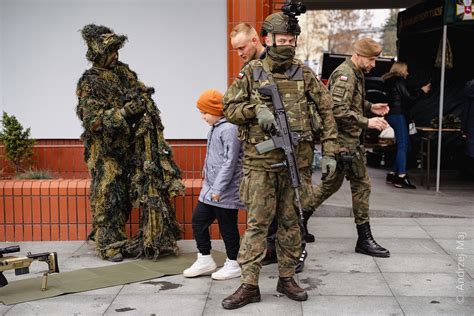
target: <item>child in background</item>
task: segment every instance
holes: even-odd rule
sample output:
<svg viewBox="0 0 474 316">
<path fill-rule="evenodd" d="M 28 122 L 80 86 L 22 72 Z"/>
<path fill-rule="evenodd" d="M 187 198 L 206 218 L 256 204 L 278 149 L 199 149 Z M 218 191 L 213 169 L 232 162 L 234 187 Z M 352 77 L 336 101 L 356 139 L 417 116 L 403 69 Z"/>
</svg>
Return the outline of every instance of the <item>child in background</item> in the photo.
<svg viewBox="0 0 474 316">
<path fill-rule="evenodd" d="M 193 233 L 199 252 L 196 260 L 191 267 L 183 271 L 184 277 L 195 277 L 212 273 L 211 278 L 218 280 L 223 280 L 240 277 L 241 271 L 236 260 L 239 248 L 240 238 L 237 222 L 238 209 L 244 207 L 239 198 L 239 187 L 241 175 L 241 161 L 242 157 L 241 144 L 237 137 L 237 127 L 226 120 L 223 113 L 222 94 L 215 90 L 207 90 L 198 98 L 197 107 L 201 113 L 201 118 L 211 126 L 207 141 L 207 151 L 204 166 L 204 179 L 197 206 L 194 210 L 192 220 Z M 211 255 L 211 243 L 209 228 L 216 218 L 226 248 L 227 258 L 223 268 L 215 272 L 216 264 Z"/>
</svg>

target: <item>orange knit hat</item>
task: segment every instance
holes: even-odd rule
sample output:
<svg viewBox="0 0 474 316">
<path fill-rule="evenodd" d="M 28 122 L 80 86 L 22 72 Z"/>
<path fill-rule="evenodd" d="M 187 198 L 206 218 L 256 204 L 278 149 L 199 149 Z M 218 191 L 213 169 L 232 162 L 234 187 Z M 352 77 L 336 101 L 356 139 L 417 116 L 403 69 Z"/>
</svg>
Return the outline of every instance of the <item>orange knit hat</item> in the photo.
<svg viewBox="0 0 474 316">
<path fill-rule="evenodd" d="M 197 101 L 197 108 L 202 112 L 217 116 L 223 116 L 223 95 L 219 91 L 212 89 L 203 92 Z"/>
</svg>

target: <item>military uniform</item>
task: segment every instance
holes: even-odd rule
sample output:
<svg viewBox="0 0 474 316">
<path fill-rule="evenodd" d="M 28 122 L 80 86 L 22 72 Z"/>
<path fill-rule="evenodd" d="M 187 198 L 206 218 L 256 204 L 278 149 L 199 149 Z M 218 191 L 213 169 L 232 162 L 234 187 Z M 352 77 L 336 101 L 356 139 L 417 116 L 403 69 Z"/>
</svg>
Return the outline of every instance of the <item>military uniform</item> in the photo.
<svg viewBox="0 0 474 316">
<path fill-rule="evenodd" d="M 324 154 L 333 156 L 337 150 L 336 140 L 337 132 L 332 114 L 332 102 L 328 91 L 316 78 L 313 72 L 297 60 L 293 60 L 291 65 L 285 72 L 276 72 L 268 55 L 265 59 L 251 61 L 241 72 L 224 96 L 224 113 L 229 122 L 239 125 L 239 137 L 243 142 L 243 177 L 240 188 L 240 199 L 246 204 L 248 211 L 247 229 L 241 244 L 238 261 L 242 268 L 242 283 L 257 285 L 262 260 L 265 255 L 267 229 L 273 217 L 278 216 L 278 227 L 276 247 L 278 260 L 279 277 L 292 277 L 301 251 L 301 238 L 295 201 L 295 192 L 290 183 L 290 177 L 286 169 L 274 169 L 271 165 L 283 162 L 285 158 L 281 150 L 275 150 L 262 154 L 257 153 L 255 145 L 268 139 L 270 135 L 263 131 L 257 122 L 256 115 L 259 106 L 264 105 L 273 111 L 273 105 L 271 99 L 258 93 L 257 89 L 274 81 L 277 85 L 283 101 L 291 130 L 300 134 L 301 138 L 296 149 L 297 162 L 301 175 L 308 175 L 313 157 L 314 133 L 316 129 L 314 125 L 314 110 L 319 113 L 323 121 L 323 132 L 321 138 Z M 315 109 L 309 108 L 308 97 L 317 105 Z M 306 205 L 307 197 L 301 199 Z"/>
<path fill-rule="evenodd" d="M 87 59 L 93 63 L 93 67 L 85 71 L 77 85 L 78 104 L 76 111 L 84 129 L 82 136 L 85 148 L 85 158 L 92 177 L 91 190 L 91 204 L 93 219 L 93 231 L 91 235 L 95 241 L 98 254 L 103 258 L 113 261 L 122 261 L 122 253 L 132 256 L 145 256 L 155 258 L 164 251 L 178 252 L 177 241 L 181 235 L 181 230 L 177 222 L 171 198 L 184 191 L 179 169 L 173 161 L 171 149 L 164 139 L 160 113 L 152 98 L 153 88 L 149 88 L 139 81 L 136 74 L 126 64 L 112 60 L 127 38 L 116 34 L 109 28 L 91 24 L 83 28 L 82 35 L 88 46 Z M 124 230 L 132 206 L 141 208 L 139 232 L 131 240 L 127 239 Z"/>
<path fill-rule="evenodd" d="M 128 123 L 119 110 L 124 106 L 122 87 L 118 76 L 110 69 L 100 67 L 105 63 L 105 59 L 109 53 L 120 48 L 127 37 L 113 34 L 109 28 L 88 25 L 82 31 L 83 37 L 90 45 L 87 55 L 88 59 L 97 65 L 85 71 L 77 83 L 78 104 L 76 108 L 77 115 L 81 121 L 84 131 L 81 137 L 84 143 L 84 157 L 91 175 L 90 198 L 93 222 L 93 239 L 95 240 L 97 253 L 103 258 L 111 258 L 119 254 L 127 239 L 124 229 L 131 210 L 130 200 L 128 194 L 129 189 L 128 174 L 128 161 L 132 158 L 129 144 L 131 140 L 131 129 Z M 110 34 L 106 41 L 102 34 Z"/>
<path fill-rule="evenodd" d="M 315 209 L 340 188 L 345 176 L 350 182 L 354 217 L 358 234 L 358 238 L 355 249 L 356 252 L 368 255 L 382 257 L 390 257 L 390 252 L 375 241 L 372 235 L 369 222 L 369 199 L 371 188 L 371 184 L 365 164 L 366 163 L 365 150 L 363 146 L 365 129 L 369 127 L 369 117 L 373 113 L 388 113 L 388 106 L 384 104 L 372 104 L 365 99 L 364 75 L 362 69 L 366 71 L 375 65 L 375 57 L 379 55 L 382 50 L 381 46 L 370 38 L 364 38 L 353 42 L 354 54 L 335 69 L 329 79 L 329 88 L 334 104 L 333 111 L 338 129 L 338 143 L 340 147 L 337 157 L 336 171 L 321 183 L 315 190 L 313 205 Z M 381 118 L 373 118 L 373 126 L 383 126 L 387 123 Z"/>
<path fill-rule="evenodd" d="M 333 112 L 338 128 L 338 142 L 340 146 L 340 150 L 343 155 L 347 154 L 353 157 L 352 163 L 344 162 L 339 158 L 336 171 L 331 177 L 326 179 L 315 189 L 314 202 L 313 207 L 317 208 L 328 198 L 340 188 L 345 176 L 349 179 L 351 187 L 353 204 L 353 211 L 356 224 L 363 224 L 369 221 L 369 198 L 371 189 L 371 185 L 365 165 L 365 151 L 363 145 L 364 131 L 367 126 L 370 109 L 372 104 L 365 99 L 364 74 L 361 70 L 356 67 L 352 61 L 348 58 L 342 64 L 338 66 L 330 76 L 328 85 L 334 102 Z"/>
</svg>

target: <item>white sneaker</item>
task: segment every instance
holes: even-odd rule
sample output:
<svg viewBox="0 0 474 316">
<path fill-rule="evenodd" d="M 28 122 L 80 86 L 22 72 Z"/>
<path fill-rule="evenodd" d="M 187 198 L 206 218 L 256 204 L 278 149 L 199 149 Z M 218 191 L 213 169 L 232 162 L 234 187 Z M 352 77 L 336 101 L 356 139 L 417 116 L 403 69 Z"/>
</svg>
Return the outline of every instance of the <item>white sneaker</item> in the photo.
<svg viewBox="0 0 474 316">
<path fill-rule="evenodd" d="M 225 280 L 240 277 L 241 275 L 241 269 L 239 265 L 236 260 L 231 260 L 227 258 L 225 262 L 223 267 L 219 270 L 211 274 L 212 279 L 219 280 Z"/>
<path fill-rule="evenodd" d="M 187 269 L 183 271 L 183 276 L 186 277 L 194 277 L 202 275 L 207 275 L 211 274 L 215 270 L 217 266 L 211 255 L 202 255 L 201 253 L 197 253 L 197 259 L 192 265 L 192 266 Z"/>
</svg>

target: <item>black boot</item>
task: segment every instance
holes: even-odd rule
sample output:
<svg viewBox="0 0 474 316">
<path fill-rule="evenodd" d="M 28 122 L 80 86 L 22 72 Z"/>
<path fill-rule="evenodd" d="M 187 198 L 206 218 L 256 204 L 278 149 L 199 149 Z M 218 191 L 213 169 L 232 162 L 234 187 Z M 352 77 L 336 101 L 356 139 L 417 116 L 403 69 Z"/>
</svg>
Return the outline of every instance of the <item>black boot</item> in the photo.
<svg viewBox="0 0 474 316">
<path fill-rule="evenodd" d="M 315 237 L 313 234 L 309 233 L 307 225 L 308 223 L 309 218 L 312 216 L 313 212 L 311 209 L 303 209 L 303 220 L 302 222 L 305 234 L 303 237 L 304 238 L 306 242 L 310 242 L 311 243 L 315 241 Z"/>
<path fill-rule="evenodd" d="M 379 245 L 373 238 L 370 227 L 370 225 L 367 221 L 367 223 L 360 225 L 356 225 L 358 234 L 358 238 L 357 243 L 355 248 L 355 252 L 372 256 L 379 257 L 390 257 L 390 252 L 386 249 Z"/>
</svg>

